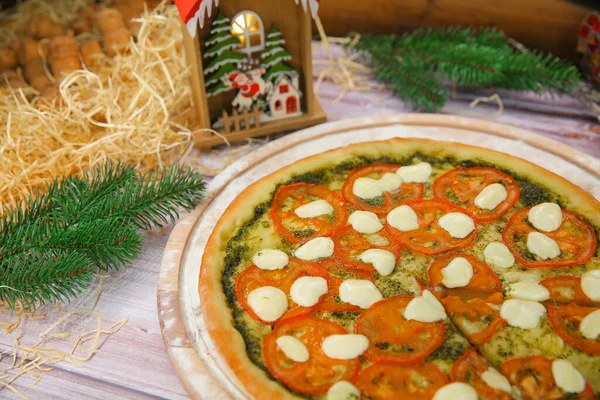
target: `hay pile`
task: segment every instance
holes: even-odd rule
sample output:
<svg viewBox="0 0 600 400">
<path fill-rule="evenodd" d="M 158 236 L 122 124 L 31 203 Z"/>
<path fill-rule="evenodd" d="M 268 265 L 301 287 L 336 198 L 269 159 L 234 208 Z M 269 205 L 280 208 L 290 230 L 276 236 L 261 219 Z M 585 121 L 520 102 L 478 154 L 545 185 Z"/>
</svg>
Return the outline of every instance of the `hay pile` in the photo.
<svg viewBox="0 0 600 400">
<path fill-rule="evenodd" d="M 193 135 L 189 128 L 194 123 L 190 88 L 188 82 L 189 71 L 186 65 L 179 17 L 175 6 L 162 5 L 151 12 L 146 12 L 139 20 L 139 33 L 131 39 L 128 52 L 111 58 L 105 57 L 91 70 L 84 69 L 73 72 L 63 79 L 59 86 L 60 96 L 53 99 L 41 97 L 31 88 L 22 89 L 0 88 L 0 204 L 10 206 L 32 190 L 63 174 L 74 174 L 110 159 L 128 162 L 143 171 L 181 160 L 189 152 L 193 144 Z M 0 20 L 5 31 L 3 37 L 14 39 L 21 34 L 30 18 L 24 15 L 48 8 L 44 1 L 31 0 L 22 4 L 15 14 Z M 89 5 L 87 0 L 61 0 L 61 9 L 48 9 L 50 15 L 57 14 L 55 19 L 64 24 L 72 23 L 76 18 L 75 14 Z"/>
</svg>

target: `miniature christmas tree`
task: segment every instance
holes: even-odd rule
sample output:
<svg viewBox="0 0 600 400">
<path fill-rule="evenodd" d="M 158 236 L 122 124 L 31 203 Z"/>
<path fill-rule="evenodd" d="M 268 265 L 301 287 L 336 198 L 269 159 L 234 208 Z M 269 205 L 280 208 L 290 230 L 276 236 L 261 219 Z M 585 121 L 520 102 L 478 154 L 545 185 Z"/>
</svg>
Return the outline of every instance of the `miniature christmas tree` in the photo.
<svg viewBox="0 0 600 400">
<path fill-rule="evenodd" d="M 220 11 L 216 18 L 212 23 L 209 37 L 205 42 L 206 49 L 203 54 L 208 66 L 204 69 L 205 79 L 205 85 L 207 89 L 207 96 L 212 96 L 232 89 L 224 83 L 222 79 L 238 69 L 240 63 L 245 59 L 244 55 L 234 52 L 233 49 L 237 48 L 241 44 L 239 40 L 230 34 L 231 29 L 229 19 Z"/>
<path fill-rule="evenodd" d="M 270 81 L 274 82 L 280 75 L 284 74 L 291 78 L 298 73 L 290 66 L 285 62 L 288 61 L 292 58 L 290 53 L 284 48 L 285 42 L 281 33 L 277 28 L 273 26 L 267 36 L 264 50 L 261 55 L 262 62 L 261 66 L 266 69 L 266 74 L 262 77 L 266 81 Z"/>
</svg>

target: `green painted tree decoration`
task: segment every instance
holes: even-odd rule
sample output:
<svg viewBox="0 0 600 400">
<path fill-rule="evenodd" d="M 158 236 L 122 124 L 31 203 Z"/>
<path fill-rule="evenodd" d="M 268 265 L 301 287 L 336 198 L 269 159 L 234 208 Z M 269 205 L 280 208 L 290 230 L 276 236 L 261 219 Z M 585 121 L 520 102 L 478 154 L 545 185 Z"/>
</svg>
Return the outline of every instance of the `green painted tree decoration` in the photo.
<svg viewBox="0 0 600 400">
<path fill-rule="evenodd" d="M 231 28 L 229 19 L 220 11 L 216 18 L 212 23 L 209 37 L 205 42 L 204 58 L 207 65 L 204 70 L 205 78 L 205 84 L 207 91 L 207 96 L 212 96 L 232 89 L 223 82 L 223 78 L 227 76 L 238 69 L 240 64 L 246 57 L 242 54 L 232 51 L 241 45 L 240 40 L 230 34 Z"/>
<path fill-rule="evenodd" d="M 261 66 L 267 71 L 263 77 L 264 80 L 274 82 L 280 75 L 284 74 L 291 78 L 298 73 L 285 61 L 291 60 L 292 56 L 285 48 L 285 41 L 280 31 L 274 26 L 273 26 L 267 36 L 264 50 L 261 54 Z"/>
</svg>

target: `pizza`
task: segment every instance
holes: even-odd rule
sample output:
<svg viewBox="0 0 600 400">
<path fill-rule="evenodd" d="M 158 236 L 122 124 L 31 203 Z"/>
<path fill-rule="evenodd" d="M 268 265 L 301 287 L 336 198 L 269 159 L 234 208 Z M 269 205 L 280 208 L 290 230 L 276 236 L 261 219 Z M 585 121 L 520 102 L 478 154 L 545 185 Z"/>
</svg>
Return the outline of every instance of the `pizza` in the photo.
<svg viewBox="0 0 600 400">
<path fill-rule="evenodd" d="M 297 161 L 261 179 L 242 191 L 220 218 L 207 243 L 202 260 L 199 289 L 206 328 L 217 350 L 216 357 L 226 366 L 238 386 L 256 399 L 302 398 L 319 399 L 595 399 L 600 392 L 600 258 L 596 246 L 600 223 L 600 202 L 565 179 L 527 161 L 495 151 L 456 143 L 397 138 L 389 140 L 354 144 Z"/>
</svg>

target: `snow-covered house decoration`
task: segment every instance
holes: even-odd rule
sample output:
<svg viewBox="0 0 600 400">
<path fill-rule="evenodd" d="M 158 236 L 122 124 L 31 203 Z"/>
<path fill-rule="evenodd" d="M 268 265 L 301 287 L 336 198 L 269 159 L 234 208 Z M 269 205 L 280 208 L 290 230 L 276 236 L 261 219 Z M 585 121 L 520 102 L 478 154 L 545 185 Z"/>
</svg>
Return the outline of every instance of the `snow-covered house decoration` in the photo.
<svg viewBox="0 0 600 400">
<path fill-rule="evenodd" d="M 270 91 L 266 98 L 269 106 L 270 114 L 270 118 L 274 120 L 301 115 L 300 102 L 301 93 L 298 89 L 298 81 L 297 76 L 291 80 L 288 76 L 281 74 L 276 80 L 273 86 L 273 90 Z"/>
<path fill-rule="evenodd" d="M 319 0 L 220 0 L 175 0 L 184 25 L 184 44 L 191 73 L 190 81 L 195 109 L 200 128 L 211 128 L 225 133 L 228 141 L 302 128 L 323 122 L 327 119 L 313 92 L 311 40 L 311 14 L 316 15 Z M 205 148 L 223 143 L 223 138 L 203 132 L 196 137 L 198 145 Z"/>
</svg>

